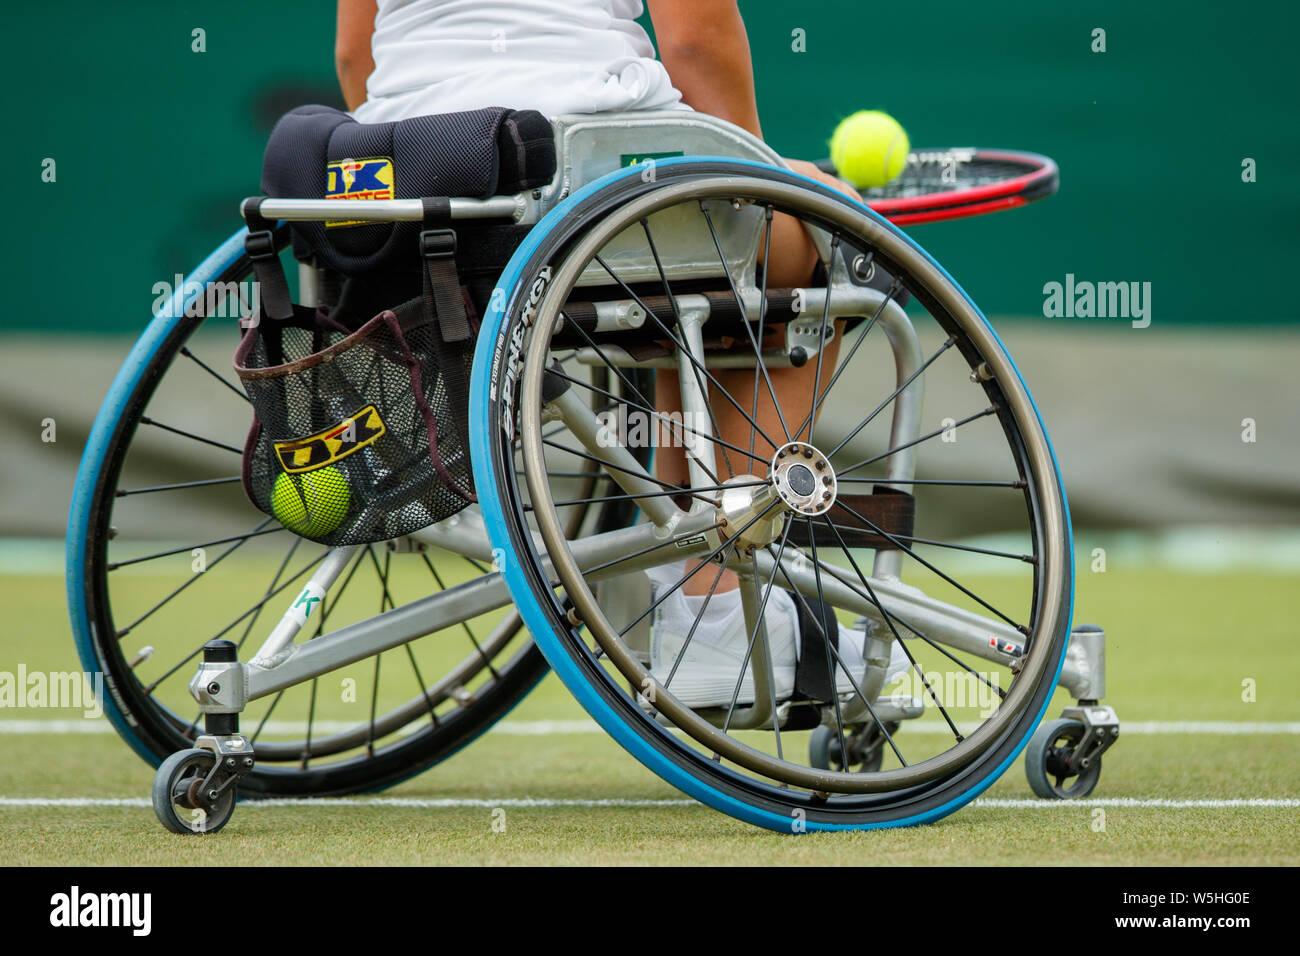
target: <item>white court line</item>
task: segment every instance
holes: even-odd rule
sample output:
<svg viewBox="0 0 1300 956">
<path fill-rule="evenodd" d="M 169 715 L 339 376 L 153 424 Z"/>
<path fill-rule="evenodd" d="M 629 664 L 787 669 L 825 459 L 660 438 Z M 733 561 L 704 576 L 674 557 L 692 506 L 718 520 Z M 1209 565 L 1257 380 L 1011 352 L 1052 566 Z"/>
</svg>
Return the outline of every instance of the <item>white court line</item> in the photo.
<svg viewBox="0 0 1300 956">
<path fill-rule="evenodd" d="M 1121 721 L 1121 735 L 1225 735 L 1300 734 L 1300 722 L 1174 721 Z M 0 735 L 79 734 L 110 734 L 115 731 L 106 719 L 24 719 L 0 720 Z M 539 736 L 581 734 L 604 734 L 603 730 L 591 720 L 510 721 L 505 720 L 492 727 L 488 733 L 518 736 Z M 306 728 L 305 722 L 285 721 L 269 721 L 263 731 L 271 736 L 303 734 Z M 356 722 L 332 720 L 314 721 L 313 734 L 326 734 L 343 732 L 356 726 Z M 904 725 L 904 731 L 913 734 L 951 734 L 946 724 L 927 722 Z"/>
<path fill-rule="evenodd" d="M 1121 736 L 1132 735 L 1203 735 L 1218 736 L 1280 734 L 1292 735 L 1300 734 L 1300 722 L 1192 721 L 1125 721 L 1120 718 Z M 924 723 L 903 724 L 899 733 L 952 735 L 946 724 L 928 721 Z M 964 733 L 970 733 L 979 727 L 978 723 L 958 722 L 957 726 Z"/>
<path fill-rule="evenodd" d="M 481 799 L 477 798 L 285 798 L 244 801 L 240 807 L 337 807 L 342 806 L 420 808 L 485 808 L 620 807 L 640 808 L 653 807 L 675 807 L 696 805 L 696 801 L 680 799 L 668 800 L 529 798 Z M 151 807 L 151 801 L 143 798 L 32 798 L 0 797 L 0 807 Z"/>
<path fill-rule="evenodd" d="M 1051 800 L 1020 798 L 979 798 L 968 806 L 977 807 L 1020 809 L 1047 809 L 1056 807 L 1155 808 L 1187 809 L 1202 808 L 1277 808 L 1300 807 L 1300 798 L 1242 798 L 1208 799 L 1124 798 L 1108 798 L 1073 800 Z"/>
<path fill-rule="evenodd" d="M 249 808 L 308 807 L 328 808 L 344 806 L 434 809 L 477 808 L 591 808 L 608 807 L 631 808 L 676 807 L 699 805 L 693 800 L 521 798 L 482 799 L 474 798 L 414 798 L 381 797 L 377 798 L 292 798 L 244 801 L 240 806 Z M 980 798 L 967 805 L 976 808 L 1013 809 L 1093 808 L 1225 809 L 1230 808 L 1300 808 L 1300 799 L 1286 798 L 1170 799 L 1160 798 L 1108 798 L 1067 801 L 1059 800 Z M 152 803 L 144 798 L 99 798 L 79 797 L 51 798 L 29 797 L 0 797 L 0 808 L 78 808 L 101 807 L 146 808 Z"/>
<path fill-rule="evenodd" d="M 114 729 L 107 719 L 98 718 L 70 719 L 22 719 L 0 720 L 0 735 L 15 735 L 66 734 L 75 735 L 114 734 Z M 551 721 L 501 721 L 489 729 L 492 733 L 521 736 L 538 736 L 572 734 L 604 734 L 603 730 L 591 720 L 555 720 Z M 305 734 L 306 722 L 273 720 L 268 722 L 262 732 L 270 736 Z M 357 727 L 357 721 L 317 720 L 312 725 L 312 734 L 328 734 L 344 732 Z"/>
</svg>

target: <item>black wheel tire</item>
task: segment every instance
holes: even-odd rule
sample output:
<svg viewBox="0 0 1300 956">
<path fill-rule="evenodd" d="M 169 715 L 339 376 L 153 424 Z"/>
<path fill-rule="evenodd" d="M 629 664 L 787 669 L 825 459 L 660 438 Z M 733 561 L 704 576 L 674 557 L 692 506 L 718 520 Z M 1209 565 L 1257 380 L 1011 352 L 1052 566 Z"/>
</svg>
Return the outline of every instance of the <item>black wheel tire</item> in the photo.
<svg viewBox="0 0 1300 956">
<path fill-rule="evenodd" d="M 524 613 L 539 641 L 544 642 L 561 677 L 598 722 L 606 716 L 631 730 L 637 739 L 623 745 L 664 778 L 714 807 L 769 828 L 791 832 L 785 821 L 794 818 L 805 829 L 903 825 L 937 819 L 973 799 L 1006 769 L 1039 719 L 1053 690 L 1068 636 L 1068 609 L 1055 629 L 1042 634 L 1049 647 L 1043 668 L 1044 676 L 1002 734 L 979 757 L 950 774 L 920 786 L 874 795 L 795 794 L 793 790 L 758 781 L 687 749 L 640 710 L 587 647 L 572 635 L 571 625 L 553 599 L 550 583 L 528 558 L 518 565 L 524 581 L 511 583 L 517 604 L 536 602 Z M 737 173 L 737 163 L 721 160 L 701 160 L 660 167 L 655 183 L 645 184 L 630 176 L 571 202 L 568 213 L 525 259 L 512 260 L 509 276 L 537 276 L 542 267 L 562 258 L 593 221 L 670 180 Z M 518 484 L 511 469 L 497 467 L 507 449 L 497 437 L 514 431 L 515 421 L 503 429 L 504 406 L 497 400 L 485 400 L 483 435 L 488 435 L 487 454 L 476 459 L 476 482 L 481 496 L 493 495 L 491 520 L 503 520 L 502 547 L 506 541 L 514 552 L 538 561 L 531 538 L 524 535 L 514 501 Z M 1069 604 L 1074 570 L 1067 553 L 1065 570 L 1051 598 Z M 520 319 L 523 301 L 521 296 L 510 304 L 504 322 L 490 330 L 505 342 L 504 330 Z M 1023 453 L 1023 437 L 1004 414 L 1000 416 L 1014 455 Z M 807 186 L 807 181 L 783 171 L 765 169 L 763 176 Z M 502 346 L 492 355 L 492 367 L 498 374 L 510 351 Z M 878 256 L 894 275 L 907 271 L 903 266 Z M 1049 481 L 1059 489 L 1060 477 L 1052 460 Z M 483 392 L 475 390 L 474 401 L 484 400 Z M 989 381 L 984 387 L 990 391 L 1001 387 Z M 1046 596 L 1035 593 L 1035 607 Z M 1042 533 L 1036 522 L 1030 531 Z"/>
<path fill-rule="evenodd" d="M 222 791 L 214 806 L 207 808 L 188 807 L 191 816 L 187 819 L 178 812 L 176 793 L 186 782 L 204 778 L 214 765 L 215 755 L 210 751 L 198 749 L 186 749 L 175 753 L 162 762 L 155 774 L 151 796 L 155 814 L 166 829 L 174 833 L 184 835 L 198 835 L 217 832 L 227 823 L 233 814 L 236 800 L 235 784 Z"/>
<path fill-rule="evenodd" d="M 83 461 L 82 470 L 96 468 L 85 508 L 73 508 L 72 523 L 84 515 L 83 528 L 68 528 L 82 543 L 79 561 L 85 572 L 76 577 L 69 562 L 69 593 L 85 604 L 86 628 L 73 625 L 79 653 L 86 671 L 102 673 L 106 684 L 114 690 L 104 698 L 109 717 L 132 749 L 154 767 L 192 745 L 192 738 L 183 733 L 187 723 L 163 706 L 141 685 L 117 639 L 108 578 L 108 552 L 116 487 L 141 417 L 173 362 L 205 321 L 204 316 L 181 315 L 160 338 L 113 422 L 102 453 L 95 462 Z M 344 795 L 382 790 L 432 767 L 470 743 L 511 710 L 550 671 L 544 656 L 531 642 L 498 665 L 499 678 L 486 685 L 470 704 L 456 709 L 448 717 L 371 754 L 300 770 L 299 766 L 261 763 L 239 783 L 242 798 Z M 252 270 L 247 258 L 241 255 L 211 281 L 223 284 L 237 282 Z M 287 228 L 277 232 L 277 247 L 282 248 L 290 241 Z"/>
<path fill-rule="evenodd" d="M 1025 771 L 1031 789 L 1038 797 L 1046 799 L 1073 800 L 1085 798 L 1093 792 L 1099 779 L 1102 765 L 1100 756 L 1095 757 L 1087 768 L 1071 778 L 1061 774 L 1060 770 L 1074 748 L 1084 738 L 1085 728 L 1081 722 L 1065 717 L 1042 723 L 1029 740 L 1025 754 Z M 1065 780 L 1074 780 L 1067 785 Z"/>
</svg>

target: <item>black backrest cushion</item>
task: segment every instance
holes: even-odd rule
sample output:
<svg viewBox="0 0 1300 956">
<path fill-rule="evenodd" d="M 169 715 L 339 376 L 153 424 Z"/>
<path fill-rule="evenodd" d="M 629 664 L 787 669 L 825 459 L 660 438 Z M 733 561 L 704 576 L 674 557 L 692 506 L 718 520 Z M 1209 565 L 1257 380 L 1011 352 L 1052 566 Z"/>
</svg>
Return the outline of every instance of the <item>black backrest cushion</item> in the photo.
<svg viewBox="0 0 1300 956">
<path fill-rule="evenodd" d="M 324 198 L 328 195 L 408 199 L 431 197 L 485 198 L 545 185 L 553 179 L 556 167 L 554 140 L 549 122 L 537 111 L 515 111 L 499 107 L 419 117 L 381 124 L 361 124 L 333 107 L 310 105 L 291 110 L 276 123 L 265 151 L 261 189 L 266 196 L 281 198 Z M 417 239 L 420 223 L 347 224 L 347 199 L 339 199 L 340 218 L 332 224 L 320 222 L 292 222 L 296 255 L 315 254 L 327 265 L 348 276 L 410 266 L 418 261 Z"/>
</svg>

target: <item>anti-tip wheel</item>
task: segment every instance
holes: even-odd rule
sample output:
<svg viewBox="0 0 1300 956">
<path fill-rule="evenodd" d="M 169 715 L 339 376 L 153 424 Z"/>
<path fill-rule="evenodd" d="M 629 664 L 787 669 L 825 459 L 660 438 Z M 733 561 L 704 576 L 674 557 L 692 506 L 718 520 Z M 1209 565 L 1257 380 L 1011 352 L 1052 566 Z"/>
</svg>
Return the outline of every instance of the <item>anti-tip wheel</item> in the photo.
<svg viewBox="0 0 1300 956">
<path fill-rule="evenodd" d="M 886 742 L 878 727 L 873 724 L 858 732 L 843 735 L 844 746 L 851 767 L 856 767 L 859 772 L 878 772 L 882 766 Z M 809 749 L 810 765 L 819 769 L 841 769 L 844 754 L 840 748 L 840 742 L 834 729 L 824 724 L 814 729 L 810 736 Z M 899 723 L 886 721 L 886 728 L 891 736 L 898 731 Z"/>
<path fill-rule="evenodd" d="M 1031 737 L 1025 752 L 1025 770 L 1030 787 L 1037 796 L 1046 799 L 1080 799 L 1088 796 L 1094 789 L 1101 774 L 1101 757 L 1095 756 L 1088 767 L 1076 775 L 1068 772 L 1067 765 L 1076 747 L 1085 735 L 1084 725 L 1078 720 L 1062 718 L 1043 722 Z"/>
<path fill-rule="evenodd" d="M 200 793 L 199 788 L 213 767 L 215 758 L 212 752 L 200 749 L 188 749 L 172 754 L 157 768 L 152 789 L 152 805 L 159 820 L 169 831 L 179 834 L 199 834 L 217 832 L 229 821 L 235 807 L 235 784 L 231 784 L 218 792 L 214 801 L 209 794 Z"/>
</svg>

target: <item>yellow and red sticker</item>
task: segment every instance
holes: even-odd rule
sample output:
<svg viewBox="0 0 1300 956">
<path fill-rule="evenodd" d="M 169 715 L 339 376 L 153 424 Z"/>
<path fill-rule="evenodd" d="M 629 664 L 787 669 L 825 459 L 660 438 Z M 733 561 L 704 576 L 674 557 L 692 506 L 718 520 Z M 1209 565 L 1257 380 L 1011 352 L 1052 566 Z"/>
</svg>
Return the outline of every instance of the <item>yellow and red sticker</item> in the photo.
<svg viewBox="0 0 1300 956">
<path fill-rule="evenodd" d="M 274 443 L 274 449 L 284 471 L 291 473 L 306 472 L 334 463 L 376 440 L 385 433 L 386 427 L 376 408 L 371 404 L 316 435 L 290 441 Z"/>
<path fill-rule="evenodd" d="M 325 198 L 349 200 L 366 199 L 395 199 L 395 174 L 392 159 L 387 157 L 372 157 L 370 158 L 337 160 L 327 163 L 327 180 Z M 340 220 L 325 222 L 326 228 L 363 225 L 363 221 Z"/>
</svg>

